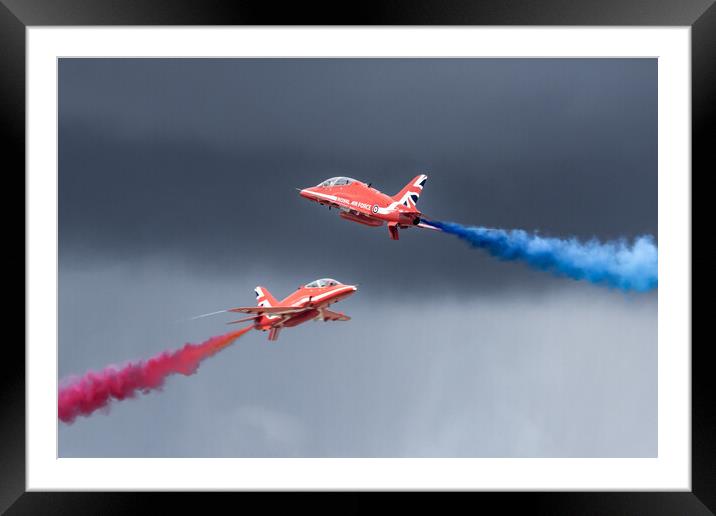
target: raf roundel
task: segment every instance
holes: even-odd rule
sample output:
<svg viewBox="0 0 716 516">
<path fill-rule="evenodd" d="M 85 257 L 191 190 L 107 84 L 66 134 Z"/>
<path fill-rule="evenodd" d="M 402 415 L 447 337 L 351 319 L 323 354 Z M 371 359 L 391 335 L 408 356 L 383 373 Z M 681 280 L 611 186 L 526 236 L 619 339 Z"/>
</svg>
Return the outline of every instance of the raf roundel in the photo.
<svg viewBox="0 0 716 516">
<path fill-rule="evenodd" d="M 377 214 L 379 210 L 379 207 L 376 203 L 372 208 L 372 212 Z"/>
</svg>

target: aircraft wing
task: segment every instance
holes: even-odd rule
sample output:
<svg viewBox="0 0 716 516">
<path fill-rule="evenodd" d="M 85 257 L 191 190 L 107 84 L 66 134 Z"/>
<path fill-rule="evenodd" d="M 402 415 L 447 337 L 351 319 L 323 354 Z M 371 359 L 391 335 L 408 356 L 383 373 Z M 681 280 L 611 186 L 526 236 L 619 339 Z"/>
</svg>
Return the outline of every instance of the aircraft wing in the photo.
<svg viewBox="0 0 716 516">
<path fill-rule="evenodd" d="M 351 319 L 350 317 L 344 314 L 332 311 L 327 309 L 320 310 L 321 315 L 319 317 L 324 321 L 347 321 Z"/>
<path fill-rule="evenodd" d="M 235 312 L 251 314 L 266 314 L 279 315 L 297 313 L 310 309 L 304 307 L 282 306 L 262 307 L 254 306 L 252 307 L 239 307 L 226 310 L 229 312 Z"/>
</svg>

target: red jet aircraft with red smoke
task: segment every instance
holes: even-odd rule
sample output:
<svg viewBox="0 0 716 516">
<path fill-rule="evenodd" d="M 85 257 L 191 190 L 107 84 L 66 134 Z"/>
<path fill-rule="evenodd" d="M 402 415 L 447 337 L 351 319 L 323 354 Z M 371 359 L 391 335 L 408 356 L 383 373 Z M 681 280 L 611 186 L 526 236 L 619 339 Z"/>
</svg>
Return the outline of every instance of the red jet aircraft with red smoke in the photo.
<svg viewBox="0 0 716 516">
<path fill-rule="evenodd" d="M 202 317 L 227 312 L 234 312 L 252 314 L 252 316 L 227 323 L 231 324 L 252 321 L 255 329 L 263 331 L 269 331 L 268 341 L 276 341 L 282 328 L 296 326 L 310 320 L 335 321 L 349 321 L 350 317 L 342 313 L 329 310 L 329 306 L 357 292 L 357 286 L 343 284 L 331 278 L 324 278 L 312 282 L 300 287 L 280 302 L 265 287 L 259 286 L 255 288 L 257 299 L 257 307 L 239 307 L 203 315 L 197 317 Z"/>
<path fill-rule="evenodd" d="M 329 207 L 340 209 L 339 214 L 342 218 L 365 225 L 378 227 L 386 223 L 392 240 L 399 240 L 398 228 L 408 228 L 412 226 L 417 226 L 432 229 L 437 229 L 421 221 L 421 212 L 417 209 L 416 205 L 427 179 L 427 175 L 421 174 L 412 179 L 400 192 L 393 196 L 389 196 L 380 192 L 369 184 L 347 177 L 335 177 L 327 180 L 314 187 L 306 188 L 300 191 L 300 195 L 310 200 Z"/>
</svg>

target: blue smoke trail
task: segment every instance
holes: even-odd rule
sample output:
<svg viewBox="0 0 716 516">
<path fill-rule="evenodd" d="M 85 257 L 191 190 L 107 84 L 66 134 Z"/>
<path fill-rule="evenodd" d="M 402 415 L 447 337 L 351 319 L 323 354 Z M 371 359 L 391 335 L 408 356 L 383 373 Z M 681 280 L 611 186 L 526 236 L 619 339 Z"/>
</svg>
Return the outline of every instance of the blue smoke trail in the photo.
<svg viewBox="0 0 716 516">
<path fill-rule="evenodd" d="M 484 249 L 494 256 L 504 260 L 522 260 L 531 266 L 541 270 L 549 271 L 559 276 L 567 276 L 576 280 L 584 280 L 625 290 L 646 291 L 657 287 L 657 249 L 652 236 L 639 236 L 631 246 L 625 240 L 611 241 L 602 243 L 594 239 L 583 243 L 573 238 L 566 240 L 555 238 L 545 238 L 520 230 L 507 230 L 462 225 L 456 223 L 424 220 L 422 221 L 443 231 L 457 236 L 475 247 Z"/>
</svg>

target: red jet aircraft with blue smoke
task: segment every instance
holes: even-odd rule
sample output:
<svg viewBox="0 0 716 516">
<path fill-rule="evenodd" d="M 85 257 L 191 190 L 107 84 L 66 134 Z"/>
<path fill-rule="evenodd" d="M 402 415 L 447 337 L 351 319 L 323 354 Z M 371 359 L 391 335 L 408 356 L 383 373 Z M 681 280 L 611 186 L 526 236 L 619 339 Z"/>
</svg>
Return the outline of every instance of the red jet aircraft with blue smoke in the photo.
<svg viewBox="0 0 716 516">
<path fill-rule="evenodd" d="M 268 340 L 276 341 L 282 328 L 296 326 L 310 320 L 335 321 L 349 321 L 350 317 L 342 313 L 329 310 L 329 306 L 357 292 L 357 285 L 346 285 L 330 278 L 324 278 L 312 282 L 300 287 L 280 302 L 265 287 L 259 286 L 255 288 L 257 299 L 257 307 L 241 307 L 218 311 L 196 317 L 197 318 L 228 312 L 234 312 L 252 314 L 250 317 L 229 322 L 231 324 L 252 321 L 255 329 L 263 331 L 269 331 Z"/>
<path fill-rule="evenodd" d="M 300 195 L 310 200 L 326 206 L 340 209 L 339 214 L 342 218 L 365 225 L 378 227 L 386 223 L 392 240 L 399 240 L 398 228 L 407 228 L 415 226 L 431 229 L 437 229 L 421 221 L 421 213 L 416 206 L 420 195 L 427 180 L 427 175 L 421 174 L 412 179 L 400 192 L 393 196 L 388 196 L 367 184 L 348 177 L 335 177 L 327 180 L 314 187 L 306 188 L 300 191 Z"/>
</svg>

